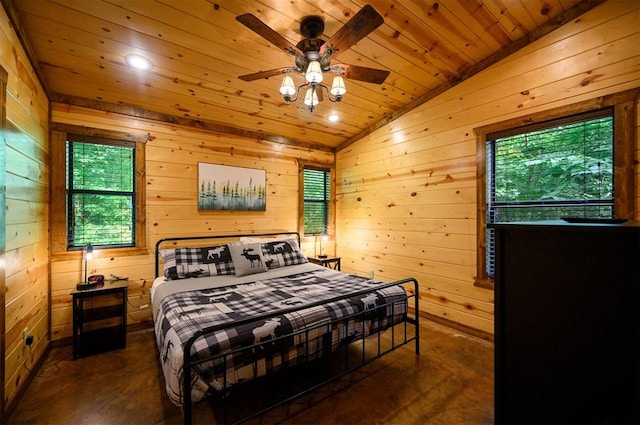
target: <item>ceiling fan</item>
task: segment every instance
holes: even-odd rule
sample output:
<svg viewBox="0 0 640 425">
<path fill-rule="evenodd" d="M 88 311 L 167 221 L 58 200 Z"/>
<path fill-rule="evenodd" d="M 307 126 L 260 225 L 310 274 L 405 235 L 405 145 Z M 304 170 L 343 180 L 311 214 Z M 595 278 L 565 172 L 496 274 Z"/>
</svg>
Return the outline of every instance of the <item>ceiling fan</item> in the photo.
<svg viewBox="0 0 640 425">
<path fill-rule="evenodd" d="M 300 25 L 300 31 L 306 38 L 298 42 L 295 46 L 278 33 L 252 14 L 245 14 L 235 17 L 238 21 L 277 47 L 294 56 L 296 66 L 273 69 L 239 76 L 243 81 L 251 81 L 283 74 L 285 75 L 280 90 L 286 102 L 296 101 L 301 90 L 306 88 L 304 102 L 312 112 L 323 96 L 322 89 L 326 90 L 329 101 L 338 102 L 346 92 L 344 78 L 377 84 L 382 84 L 389 74 L 389 71 L 345 64 L 331 64 L 332 59 L 348 49 L 381 25 L 385 20 L 371 5 L 366 5 L 332 36 L 327 41 L 319 38 L 324 30 L 324 20 L 318 16 L 310 16 L 303 19 Z M 305 76 L 306 83 L 296 88 L 289 73 L 297 73 Z M 331 89 L 322 83 L 323 73 L 335 74 Z"/>
</svg>

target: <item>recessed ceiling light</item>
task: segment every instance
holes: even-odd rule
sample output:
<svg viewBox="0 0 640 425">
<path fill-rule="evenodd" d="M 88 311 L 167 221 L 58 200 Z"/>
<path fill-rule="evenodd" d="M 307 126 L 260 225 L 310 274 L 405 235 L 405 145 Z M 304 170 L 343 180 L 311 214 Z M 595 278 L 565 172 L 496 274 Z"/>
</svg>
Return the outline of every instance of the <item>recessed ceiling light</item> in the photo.
<svg viewBox="0 0 640 425">
<path fill-rule="evenodd" d="M 129 54 L 125 56 L 125 60 L 128 65 L 134 68 L 142 70 L 151 70 L 154 66 L 152 62 L 148 59 L 140 55 L 136 54 Z"/>
<path fill-rule="evenodd" d="M 336 113 L 332 113 L 334 114 L 330 114 L 326 116 L 327 121 L 332 122 L 336 122 L 340 120 L 340 116 Z"/>
</svg>

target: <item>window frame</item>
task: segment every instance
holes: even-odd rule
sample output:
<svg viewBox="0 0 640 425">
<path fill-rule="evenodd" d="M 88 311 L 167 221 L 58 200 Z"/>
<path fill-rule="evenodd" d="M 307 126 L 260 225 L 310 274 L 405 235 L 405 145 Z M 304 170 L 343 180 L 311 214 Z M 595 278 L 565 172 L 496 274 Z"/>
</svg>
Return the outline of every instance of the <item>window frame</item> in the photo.
<svg viewBox="0 0 640 425">
<path fill-rule="evenodd" d="M 504 121 L 473 129 L 476 135 L 477 182 L 476 190 L 477 200 L 477 268 L 474 286 L 494 289 L 494 281 L 486 274 L 486 203 L 487 199 L 486 186 L 486 143 L 489 135 L 531 126 L 533 124 L 559 119 L 598 110 L 608 107 L 613 107 L 614 127 L 614 216 L 618 218 L 633 219 L 635 214 L 634 207 L 634 172 L 633 167 L 635 150 L 635 121 L 637 88 L 623 92 L 553 109 L 519 118 Z"/>
<path fill-rule="evenodd" d="M 305 201 L 304 190 L 304 170 L 309 169 L 329 172 L 329 185 L 330 193 L 328 201 L 328 209 L 326 235 L 331 237 L 335 232 L 335 168 L 330 165 L 323 164 L 305 161 L 298 161 L 299 187 L 299 209 L 298 230 L 301 236 L 308 236 L 317 235 L 313 233 L 305 234 L 304 229 L 304 205 Z"/>
<path fill-rule="evenodd" d="M 105 144 L 121 145 L 134 143 L 135 153 L 135 246 L 119 247 L 107 247 L 99 249 L 99 256 L 106 256 L 115 255 L 120 256 L 147 254 L 146 237 L 145 194 L 146 190 L 145 181 L 145 149 L 149 136 L 115 131 L 98 129 L 59 123 L 51 123 L 51 134 L 52 179 L 51 190 L 51 247 L 52 257 L 58 260 L 78 258 L 82 255 L 82 251 L 75 248 L 68 249 L 67 228 L 67 203 L 66 176 L 67 170 L 66 143 L 72 134 L 74 141 L 93 141 Z M 58 193 L 64 193 L 65 197 L 59 197 Z"/>
<path fill-rule="evenodd" d="M 6 292 L 7 288 L 6 281 L 7 270 L 6 253 L 6 183 L 0 189 L 0 229 L 3 229 L 0 233 L 0 317 L 4 318 L 1 327 L 4 334 L 6 331 Z M 6 100 L 7 102 L 7 95 L 8 71 L 0 64 L 0 139 L 0 175 L 5 183 L 6 181 L 6 145 L 7 119 L 6 115 L 7 111 Z M 6 344 L 4 341 L 0 350 L 1 355 L 5 360 L 0 366 L 0 377 L 6 382 L 5 376 L 7 352 Z M 5 419 L 5 411 L 7 403 L 5 401 L 5 387 L 3 384 L 0 390 L 1 409 L 0 419 Z"/>
</svg>

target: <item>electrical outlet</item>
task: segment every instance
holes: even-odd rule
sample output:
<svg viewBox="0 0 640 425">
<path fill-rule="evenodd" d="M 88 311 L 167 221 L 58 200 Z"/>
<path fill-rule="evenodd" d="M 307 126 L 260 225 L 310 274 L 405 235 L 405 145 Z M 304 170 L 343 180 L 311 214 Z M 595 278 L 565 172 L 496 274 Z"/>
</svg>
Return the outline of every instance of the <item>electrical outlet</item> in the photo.
<svg viewBox="0 0 640 425">
<path fill-rule="evenodd" d="M 33 344 L 34 340 L 34 336 L 30 334 L 29 333 L 28 327 L 25 327 L 23 330 L 23 347 L 31 346 Z"/>
</svg>

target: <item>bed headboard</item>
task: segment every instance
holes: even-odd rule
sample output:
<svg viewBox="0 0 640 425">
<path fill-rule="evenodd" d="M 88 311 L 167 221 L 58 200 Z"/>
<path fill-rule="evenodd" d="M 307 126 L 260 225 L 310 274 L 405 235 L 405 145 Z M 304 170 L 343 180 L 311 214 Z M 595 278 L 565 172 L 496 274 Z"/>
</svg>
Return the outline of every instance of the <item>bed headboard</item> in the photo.
<svg viewBox="0 0 640 425">
<path fill-rule="evenodd" d="M 184 242 L 186 246 L 195 246 L 195 241 L 218 240 L 222 239 L 233 240 L 238 240 L 243 237 L 276 237 L 280 236 L 284 237 L 289 236 L 295 236 L 297 239 L 299 247 L 301 243 L 301 238 L 299 232 L 271 232 L 267 233 L 232 234 L 211 235 L 193 236 L 177 237 L 163 238 L 157 241 L 155 245 L 155 277 L 159 277 L 159 262 L 161 245 L 172 242 L 175 249 L 176 242 Z M 189 242 L 194 242 L 194 244 L 190 244 Z"/>
</svg>

